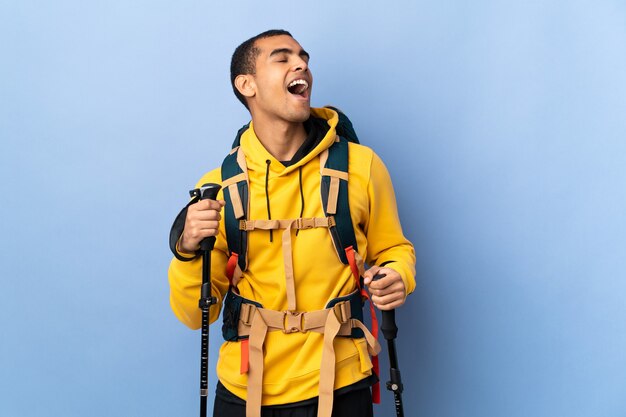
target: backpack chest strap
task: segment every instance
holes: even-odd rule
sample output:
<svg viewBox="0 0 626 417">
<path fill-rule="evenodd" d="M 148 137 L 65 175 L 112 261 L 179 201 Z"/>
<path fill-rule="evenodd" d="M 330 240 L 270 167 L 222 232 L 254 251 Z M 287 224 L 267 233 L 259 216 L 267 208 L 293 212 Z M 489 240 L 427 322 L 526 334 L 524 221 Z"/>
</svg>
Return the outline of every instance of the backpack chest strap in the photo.
<svg viewBox="0 0 626 417">
<path fill-rule="evenodd" d="M 335 225 L 334 217 L 325 217 L 323 218 L 303 218 L 283 220 L 240 220 L 239 225 L 239 230 L 252 231 L 257 229 L 264 230 L 270 230 L 283 229 L 288 230 L 295 229 L 299 230 L 323 227 L 331 227 Z"/>
</svg>

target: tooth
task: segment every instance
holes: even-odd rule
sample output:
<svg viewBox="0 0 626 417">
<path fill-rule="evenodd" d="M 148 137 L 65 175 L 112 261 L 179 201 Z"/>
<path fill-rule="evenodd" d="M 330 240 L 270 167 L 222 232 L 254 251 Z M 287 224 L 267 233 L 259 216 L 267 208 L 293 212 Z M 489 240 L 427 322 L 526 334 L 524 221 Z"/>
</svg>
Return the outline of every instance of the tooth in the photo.
<svg viewBox="0 0 626 417">
<path fill-rule="evenodd" d="M 298 79 L 293 81 L 287 86 L 290 88 L 297 85 L 303 85 L 307 90 L 308 86 L 309 86 L 307 81 L 302 79 Z"/>
</svg>

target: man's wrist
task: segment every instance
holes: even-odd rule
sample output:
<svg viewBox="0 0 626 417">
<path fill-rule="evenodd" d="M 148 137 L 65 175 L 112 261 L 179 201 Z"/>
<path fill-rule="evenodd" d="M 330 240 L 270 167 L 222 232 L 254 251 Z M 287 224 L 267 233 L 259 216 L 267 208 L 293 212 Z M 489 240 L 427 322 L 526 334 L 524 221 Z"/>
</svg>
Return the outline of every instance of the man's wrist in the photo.
<svg viewBox="0 0 626 417">
<path fill-rule="evenodd" d="M 176 244 L 176 251 L 180 257 L 184 258 L 184 260 L 189 260 L 189 261 L 194 259 L 198 256 L 196 252 L 190 252 L 182 248 L 181 242 L 182 240 L 182 234 Z"/>
</svg>

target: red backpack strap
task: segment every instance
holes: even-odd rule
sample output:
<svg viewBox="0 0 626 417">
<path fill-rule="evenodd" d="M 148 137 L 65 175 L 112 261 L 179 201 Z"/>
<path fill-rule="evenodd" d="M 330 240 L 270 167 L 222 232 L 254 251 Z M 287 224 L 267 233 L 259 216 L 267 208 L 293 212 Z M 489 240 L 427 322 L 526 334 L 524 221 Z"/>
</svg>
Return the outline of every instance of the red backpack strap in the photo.
<svg viewBox="0 0 626 417">
<path fill-rule="evenodd" d="M 361 259 L 351 246 L 345 249 L 345 253 L 352 272 L 363 299 L 368 301 L 369 305 L 372 328 L 371 332 L 375 339 L 378 340 L 378 322 L 374 306 L 366 290 L 361 284 L 361 279 L 363 268 L 363 264 Z M 380 402 L 380 382 L 378 382 L 372 386 L 372 399 L 374 403 L 379 404 Z M 371 356 L 373 371 L 378 378 L 380 376 L 378 356 Z"/>
</svg>

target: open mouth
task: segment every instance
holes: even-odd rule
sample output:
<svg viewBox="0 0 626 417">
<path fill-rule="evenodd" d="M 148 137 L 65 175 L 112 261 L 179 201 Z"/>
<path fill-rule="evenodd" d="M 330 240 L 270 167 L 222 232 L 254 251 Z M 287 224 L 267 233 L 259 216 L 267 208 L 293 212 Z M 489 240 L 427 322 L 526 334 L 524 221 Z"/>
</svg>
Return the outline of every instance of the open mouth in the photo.
<svg viewBox="0 0 626 417">
<path fill-rule="evenodd" d="M 290 93 L 295 95 L 299 95 L 304 97 L 309 87 L 309 86 L 308 82 L 303 79 L 298 79 L 293 81 L 289 84 L 287 88 Z"/>
</svg>

